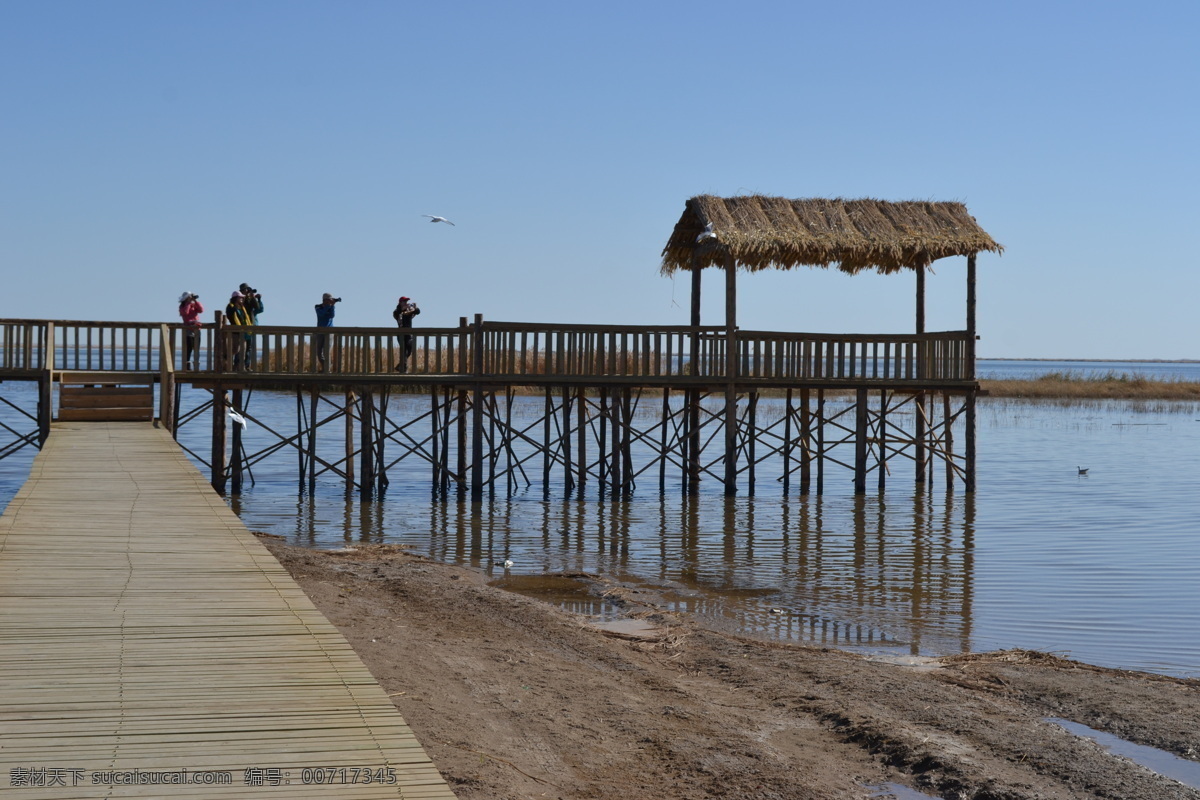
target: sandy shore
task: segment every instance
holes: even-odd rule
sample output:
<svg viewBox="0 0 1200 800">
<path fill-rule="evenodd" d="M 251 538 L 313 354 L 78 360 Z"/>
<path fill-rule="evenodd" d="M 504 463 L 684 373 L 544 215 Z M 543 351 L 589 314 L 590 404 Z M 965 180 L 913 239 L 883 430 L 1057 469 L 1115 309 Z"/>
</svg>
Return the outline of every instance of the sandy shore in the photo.
<svg viewBox="0 0 1200 800">
<path fill-rule="evenodd" d="M 1012 651 L 899 664 L 828 649 L 760 641 L 707 629 L 698 620 L 662 610 L 654 596 L 583 575 L 593 591 L 621 603 L 641 633 L 604 631 L 557 607 L 487 585 L 488 576 L 476 571 L 431 562 L 386 545 L 335 553 L 293 547 L 265 535 L 263 540 L 328 618 L 341 630 L 394 701 L 460 799 L 571 798 L 677 800 L 704 798 L 866 798 L 872 785 L 899 783 L 942 798 L 1109 798 L 1159 800 L 1200 797 L 1200 791 L 1155 774 L 1047 721 L 1056 716 L 1200 762 L 1200 681 L 1102 669 L 1029 651 Z"/>
</svg>

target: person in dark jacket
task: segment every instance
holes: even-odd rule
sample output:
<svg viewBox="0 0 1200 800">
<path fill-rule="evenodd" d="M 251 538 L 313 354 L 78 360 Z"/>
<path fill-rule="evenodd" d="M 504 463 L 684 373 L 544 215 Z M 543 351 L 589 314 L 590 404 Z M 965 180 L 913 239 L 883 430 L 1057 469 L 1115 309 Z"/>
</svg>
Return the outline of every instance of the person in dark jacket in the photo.
<svg viewBox="0 0 1200 800">
<path fill-rule="evenodd" d="M 244 309 L 249 319 L 249 324 L 256 327 L 259 323 L 259 315 L 263 313 L 264 307 L 261 295 L 247 283 L 241 283 L 238 291 L 244 295 Z M 256 349 L 254 337 L 250 337 L 247 341 L 246 359 L 248 368 L 253 369 L 256 365 Z"/>
<path fill-rule="evenodd" d="M 413 325 L 413 317 L 421 313 L 415 302 L 406 296 L 401 296 L 393 313 L 393 317 L 401 329 L 411 329 Z M 408 363 L 414 348 L 415 337 L 411 335 L 403 335 L 401 339 L 401 359 L 394 368 L 398 372 L 406 372 L 408 368 Z"/>
<path fill-rule="evenodd" d="M 329 293 L 324 293 L 320 304 L 315 305 L 317 328 L 324 328 L 333 327 L 336 310 L 335 306 L 342 298 L 335 298 Z M 328 334 L 319 333 L 314 335 L 314 346 L 317 360 L 321 372 L 325 372 L 327 364 Z"/>
<path fill-rule="evenodd" d="M 228 325 L 239 326 L 245 331 L 252 331 L 253 322 L 245 307 L 245 297 L 240 291 L 236 291 L 231 294 L 231 298 L 225 309 L 225 318 Z M 253 333 L 247 332 L 233 340 L 233 347 L 232 358 L 234 371 L 251 370 L 251 365 L 248 355 L 248 349 L 253 347 Z"/>
</svg>

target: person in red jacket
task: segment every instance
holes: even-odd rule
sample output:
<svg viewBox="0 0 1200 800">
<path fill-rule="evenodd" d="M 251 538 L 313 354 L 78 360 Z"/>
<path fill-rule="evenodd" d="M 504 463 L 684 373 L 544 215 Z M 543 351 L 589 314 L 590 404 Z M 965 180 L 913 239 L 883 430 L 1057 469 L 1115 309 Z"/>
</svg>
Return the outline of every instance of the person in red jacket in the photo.
<svg viewBox="0 0 1200 800">
<path fill-rule="evenodd" d="M 199 343 L 201 326 L 200 315 L 205 311 L 196 294 L 186 291 L 180 295 L 178 312 L 183 322 L 183 370 L 199 369 Z"/>
</svg>

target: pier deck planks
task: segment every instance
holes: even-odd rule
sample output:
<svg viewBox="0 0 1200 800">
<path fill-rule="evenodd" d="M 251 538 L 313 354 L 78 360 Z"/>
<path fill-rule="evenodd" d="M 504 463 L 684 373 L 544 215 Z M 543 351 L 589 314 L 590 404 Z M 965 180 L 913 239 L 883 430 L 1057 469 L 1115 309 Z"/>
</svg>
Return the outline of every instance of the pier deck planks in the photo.
<svg viewBox="0 0 1200 800">
<path fill-rule="evenodd" d="M 168 434 L 145 423 L 60 423 L 35 461 L 29 479 L 0 518 L 0 778 L 4 798 L 196 797 L 450 798 L 454 796 L 398 712 L 347 643 L 190 464 Z M 162 771 L 179 774 L 184 770 L 227 770 L 233 777 L 230 785 L 91 785 L 100 771 Z M 53 775 L 59 786 L 18 787 L 13 781 L 31 769 L 81 770 Z M 396 785 L 348 783 L 353 768 L 393 769 Z M 322 784 L 304 768 L 346 769 Z M 262 786 L 246 769 L 275 770 Z"/>
</svg>

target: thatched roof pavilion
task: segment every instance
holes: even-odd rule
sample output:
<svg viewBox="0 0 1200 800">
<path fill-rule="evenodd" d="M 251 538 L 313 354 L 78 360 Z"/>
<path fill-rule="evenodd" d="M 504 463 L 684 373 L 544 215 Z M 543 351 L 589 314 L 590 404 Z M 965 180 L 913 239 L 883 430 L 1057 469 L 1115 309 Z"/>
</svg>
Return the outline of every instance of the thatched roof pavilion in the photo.
<svg viewBox="0 0 1200 800">
<path fill-rule="evenodd" d="M 731 259 L 743 270 L 788 269 L 798 266 L 834 266 L 850 275 L 870 268 L 885 273 L 928 267 L 933 261 L 949 256 L 967 256 L 983 251 L 1000 253 L 1004 249 L 981 228 L 962 203 L 921 201 L 891 202 L 868 199 L 792 199 L 754 195 L 725 198 L 703 195 L 690 199 L 663 252 L 662 273 L 669 275 L 677 271 L 724 265 Z M 712 236 L 699 240 L 707 225 L 711 225 Z"/>
<path fill-rule="evenodd" d="M 667 276 L 684 269 L 692 273 L 691 325 L 699 331 L 701 276 L 705 267 L 716 266 L 725 271 L 726 353 L 725 420 L 736 419 L 737 342 L 736 275 L 739 267 L 744 271 L 834 266 L 849 275 L 872 269 L 886 275 L 908 269 L 915 273 L 915 333 L 925 334 L 925 274 L 933 261 L 949 256 L 967 256 L 967 290 L 966 329 L 968 370 L 974 376 L 976 256 L 980 251 L 1000 253 L 1004 249 L 983 230 L 961 202 L 889 202 L 867 199 L 791 199 L 753 195 L 723 198 L 703 194 L 690 199 L 663 252 L 662 273 Z M 725 493 L 735 492 L 737 469 L 737 426 L 725 424 Z M 865 489 L 865 389 L 860 389 L 855 492 Z M 968 482 L 973 487 L 974 451 L 973 393 L 968 392 Z M 695 396 L 688 400 L 695 414 Z M 691 352 L 697 352 L 695 333 Z"/>
</svg>

